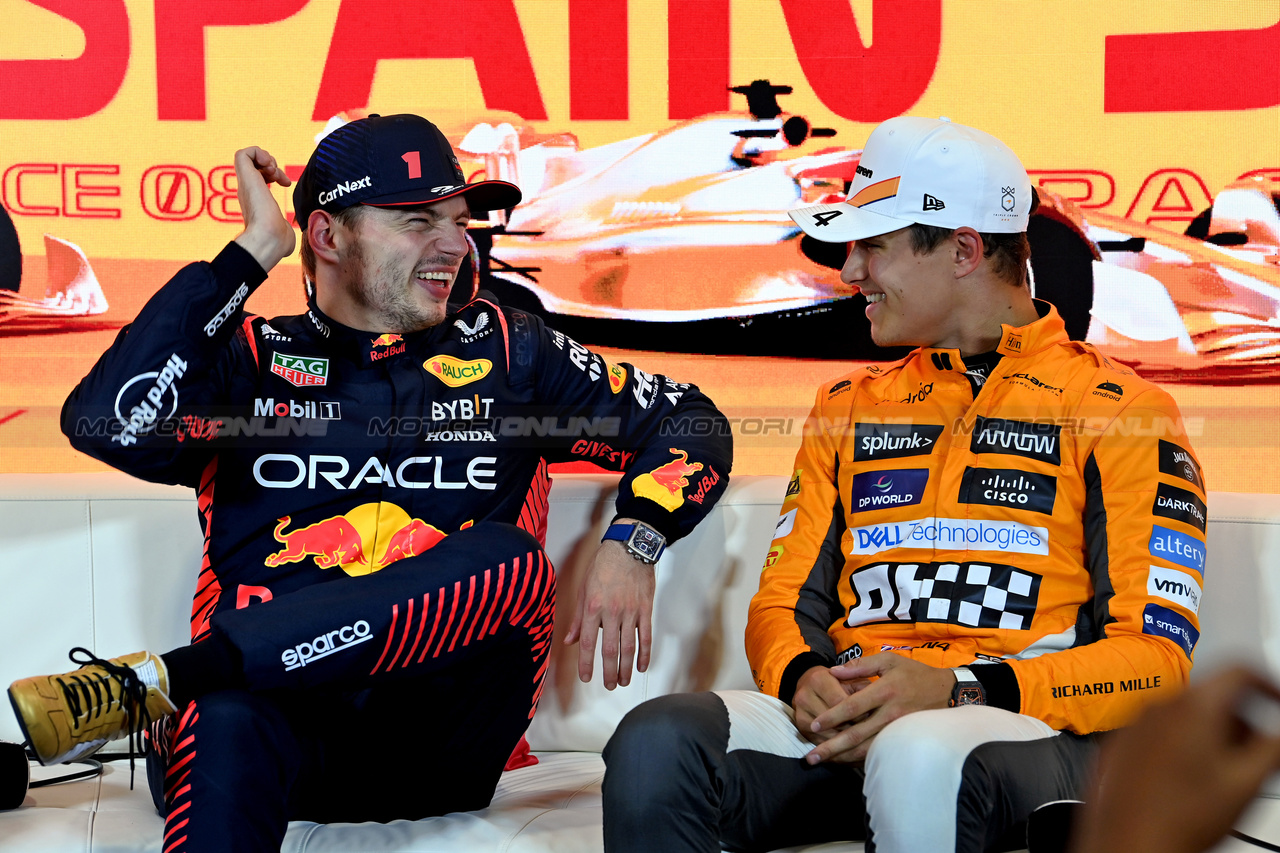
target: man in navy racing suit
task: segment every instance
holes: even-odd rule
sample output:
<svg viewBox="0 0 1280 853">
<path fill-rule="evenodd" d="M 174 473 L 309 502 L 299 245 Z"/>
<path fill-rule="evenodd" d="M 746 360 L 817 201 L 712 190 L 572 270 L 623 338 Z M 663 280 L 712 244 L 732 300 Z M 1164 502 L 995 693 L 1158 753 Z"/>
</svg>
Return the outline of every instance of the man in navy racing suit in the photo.
<svg viewBox="0 0 1280 853">
<path fill-rule="evenodd" d="M 166 819 L 165 850 L 279 849 L 289 819 L 358 821 L 414 818 L 487 806 L 504 764 L 529 724 L 546 674 L 553 624 L 556 577 L 543 552 L 550 462 L 586 459 L 623 473 L 615 520 L 587 572 L 566 642 L 580 641 L 579 675 L 589 681 L 598 637 L 604 683 L 611 689 L 648 665 L 655 561 L 666 544 L 690 532 L 723 492 L 732 460 L 727 422 L 699 389 L 625 364 L 613 365 L 531 316 L 479 299 L 449 314 L 446 299 L 468 247 L 464 232 L 472 211 L 514 207 L 520 190 L 498 180 L 467 184 L 446 139 L 424 118 L 405 114 L 354 121 L 321 140 L 294 192 L 309 305 L 304 315 L 265 320 L 242 313 L 247 298 L 296 242 L 268 187 L 291 183 L 267 151 L 247 147 L 235 159 L 245 230 L 211 262 L 186 266 L 153 297 L 69 397 L 62 427 L 79 450 L 144 479 L 196 488 L 206 547 L 191 614 L 192 645 L 160 655 L 145 652 L 105 661 L 83 651 L 76 673 L 19 680 L 9 690 L 19 721 L 43 763 L 70 760 L 156 720 L 149 766 L 153 794 Z M 422 761 L 413 786 L 400 781 L 406 746 Z"/>
</svg>

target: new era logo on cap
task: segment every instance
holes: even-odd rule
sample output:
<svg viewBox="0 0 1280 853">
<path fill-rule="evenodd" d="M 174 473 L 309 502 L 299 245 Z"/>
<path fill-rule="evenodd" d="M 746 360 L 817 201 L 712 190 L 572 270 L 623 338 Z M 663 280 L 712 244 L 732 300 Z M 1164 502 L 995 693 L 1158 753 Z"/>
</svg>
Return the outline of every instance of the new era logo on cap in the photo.
<svg viewBox="0 0 1280 853">
<path fill-rule="evenodd" d="M 338 127 L 319 142 L 294 190 L 294 205 L 299 226 L 306 229 L 311 213 L 319 209 L 332 213 L 359 204 L 385 207 L 426 205 L 458 194 L 464 195 L 472 212 L 514 207 L 522 198 L 517 186 L 503 181 L 482 181 L 468 185 L 449 142 L 435 125 L 420 116 L 405 114 L 390 116 L 373 115 Z"/>
<path fill-rule="evenodd" d="M 1032 196 L 1029 179 L 1020 161 L 1006 145 L 985 132 L 944 120 L 904 116 L 885 121 L 870 134 L 844 203 L 807 206 L 788 213 L 808 236 L 827 242 L 851 242 L 891 232 L 916 223 L 951 229 L 968 226 L 982 233 L 1017 233 L 1026 231 Z"/>
</svg>

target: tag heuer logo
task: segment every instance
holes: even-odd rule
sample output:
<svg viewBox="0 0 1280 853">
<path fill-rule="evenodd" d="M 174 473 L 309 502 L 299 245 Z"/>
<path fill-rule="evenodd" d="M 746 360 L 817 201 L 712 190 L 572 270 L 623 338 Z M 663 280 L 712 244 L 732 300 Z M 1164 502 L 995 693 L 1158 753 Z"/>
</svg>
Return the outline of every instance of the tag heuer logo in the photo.
<svg viewBox="0 0 1280 853">
<path fill-rule="evenodd" d="M 940 199 L 928 194 L 924 194 L 923 199 L 923 211 L 930 211 L 945 209 L 945 204 Z"/>
<path fill-rule="evenodd" d="M 449 387 L 459 387 L 482 379 L 490 373 L 493 365 L 489 359 L 466 361 L 451 356 L 443 355 L 433 357 L 422 364 L 425 369 Z"/>
<path fill-rule="evenodd" d="M 328 358 L 302 357 L 276 352 L 272 354 L 271 372 L 283 378 L 293 385 L 299 387 L 322 386 L 326 384 L 328 371 Z"/>
</svg>

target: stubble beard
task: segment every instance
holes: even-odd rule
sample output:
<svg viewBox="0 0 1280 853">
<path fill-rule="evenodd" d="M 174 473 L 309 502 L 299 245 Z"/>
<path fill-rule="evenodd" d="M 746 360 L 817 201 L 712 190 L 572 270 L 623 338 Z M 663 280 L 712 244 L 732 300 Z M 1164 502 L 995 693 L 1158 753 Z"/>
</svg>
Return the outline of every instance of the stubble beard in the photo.
<svg viewBox="0 0 1280 853">
<path fill-rule="evenodd" d="M 375 315 L 381 327 L 404 333 L 419 331 L 438 324 L 443 321 L 447 309 L 442 305 L 431 304 L 425 307 L 414 298 L 417 285 L 412 269 L 394 265 L 375 270 L 369 267 L 361 242 L 355 241 L 348 254 L 349 273 L 354 283 L 352 293 L 355 302 Z"/>
</svg>

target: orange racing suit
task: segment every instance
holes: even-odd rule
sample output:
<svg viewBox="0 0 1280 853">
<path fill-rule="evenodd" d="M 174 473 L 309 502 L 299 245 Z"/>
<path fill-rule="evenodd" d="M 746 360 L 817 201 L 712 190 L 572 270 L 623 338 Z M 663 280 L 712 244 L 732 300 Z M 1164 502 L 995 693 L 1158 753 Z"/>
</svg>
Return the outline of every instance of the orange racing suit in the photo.
<svg viewBox="0 0 1280 853">
<path fill-rule="evenodd" d="M 1080 734 L 1123 726 L 1146 701 L 1184 685 L 1192 663 L 1206 552 L 1204 482 L 1175 404 L 1167 393 L 1086 344 L 1069 340 L 1055 310 L 1039 301 L 1040 320 L 1023 327 L 1004 326 L 998 350 L 1002 357 L 975 398 L 959 350 L 921 348 L 893 364 L 864 367 L 820 388 L 780 514 L 777 531 L 750 612 L 745 645 L 759 689 L 790 702 L 799 678 L 809 667 L 890 651 L 939 667 L 971 665 L 992 704 Z"/>
</svg>

